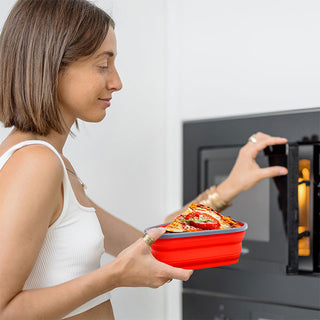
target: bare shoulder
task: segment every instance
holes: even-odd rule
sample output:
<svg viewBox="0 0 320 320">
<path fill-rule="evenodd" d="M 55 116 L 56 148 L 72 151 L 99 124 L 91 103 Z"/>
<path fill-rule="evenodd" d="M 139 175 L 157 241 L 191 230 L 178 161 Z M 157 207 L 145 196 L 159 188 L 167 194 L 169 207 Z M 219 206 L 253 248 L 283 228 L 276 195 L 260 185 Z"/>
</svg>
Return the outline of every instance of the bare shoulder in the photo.
<svg viewBox="0 0 320 320">
<path fill-rule="evenodd" d="M 13 153 L 13 154 L 4 166 L 0 172 L 0 174 L 3 173 L 2 179 L 6 179 L 6 176 L 15 177 L 21 176 L 26 178 L 32 176 L 36 179 L 41 177 L 44 174 L 50 178 L 54 178 L 54 181 L 63 179 L 63 167 L 61 162 L 57 155 L 53 151 L 47 147 L 42 145 L 38 145 L 33 145 L 24 146 Z M 1 184 L 1 178 L 0 181 Z"/>
<path fill-rule="evenodd" d="M 47 208 L 50 217 L 61 201 L 61 189 L 63 178 L 63 167 L 61 162 L 57 155 L 52 150 L 45 146 L 41 145 L 29 145 L 16 150 L 0 171 L 0 202 L 4 201 L 0 208 L 9 203 L 14 204 L 19 198 L 19 202 L 26 209 L 34 210 L 35 205 L 42 208 Z"/>
</svg>

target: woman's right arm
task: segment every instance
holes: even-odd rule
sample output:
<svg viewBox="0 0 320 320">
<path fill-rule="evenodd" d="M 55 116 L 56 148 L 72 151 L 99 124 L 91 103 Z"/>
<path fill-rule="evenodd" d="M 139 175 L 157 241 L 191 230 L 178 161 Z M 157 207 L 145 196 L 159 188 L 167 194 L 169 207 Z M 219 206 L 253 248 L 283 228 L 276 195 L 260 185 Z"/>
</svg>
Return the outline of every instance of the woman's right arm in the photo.
<svg viewBox="0 0 320 320">
<path fill-rule="evenodd" d="M 0 172 L 0 320 L 22 319 L 26 320 L 45 319 L 60 319 L 73 310 L 96 296 L 120 286 L 139 286 L 158 287 L 171 278 L 186 280 L 190 277 L 192 271 L 173 268 L 159 262 L 152 257 L 149 247 L 143 242 L 142 238 L 119 254 L 115 260 L 99 269 L 80 277 L 59 285 L 52 287 L 28 290 L 23 290 L 24 284 L 28 277 L 36 260 L 49 227 L 57 212 L 61 212 L 61 188 L 63 176 L 63 170 L 59 159 L 48 149 L 42 146 L 30 146 L 16 151 Z M 151 235 L 156 239 L 164 231 L 158 230 L 150 230 Z"/>
<path fill-rule="evenodd" d="M 262 180 L 268 178 L 274 177 L 287 174 L 287 168 L 279 166 L 274 166 L 263 168 L 260 167 L 256 161 L 257 154 L 269 146 L 278 145 L 287 143 L 287 139 L 279 137 L 274 137 L 258 131 L 255 135 L 257 142 L 253 143 L 249 141 L 240 149 L 237 159 L 227 179 L 217 186 L 213 186 L 200 194 L 191 202 L 203 203 L 203 201 L 207 202 L 210 194 L 216 193 L 219 196 L 220 200 L 223 204 L 213 208 L 218 211 L 222 211 L 229 206 L 231 201 L 244 191 L 249 190 Z M 189 206 L 191 201 L 178 211 L 169 215 L 165 218 L 165 222 L 172 222 L 176 216 L 185 212 Z M 205 205 L 211 206 L 209 203 Z"/>
</svg>

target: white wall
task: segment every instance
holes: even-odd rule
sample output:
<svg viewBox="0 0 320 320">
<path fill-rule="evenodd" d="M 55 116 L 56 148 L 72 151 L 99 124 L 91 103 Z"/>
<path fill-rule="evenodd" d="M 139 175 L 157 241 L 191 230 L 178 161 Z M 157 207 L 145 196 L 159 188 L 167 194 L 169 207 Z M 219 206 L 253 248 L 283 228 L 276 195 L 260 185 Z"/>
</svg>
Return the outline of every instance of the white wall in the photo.
<svg viewBox="0 0 320 320">
<path fill-rule="evenodd" d="M 180 19 L 180 53 L 180 110 L 182 119 L 208 118 L 212 117 L 319 106 L 320 94 L 320 44 L 319 40 L 320 20 L 320 2 L 315 0 L 244 0 L 240 1 L 234 0 L 215 1 L 205 0 L 194 1 L 190 0 L 182 0 L 181 4 Z"/>
</svg>

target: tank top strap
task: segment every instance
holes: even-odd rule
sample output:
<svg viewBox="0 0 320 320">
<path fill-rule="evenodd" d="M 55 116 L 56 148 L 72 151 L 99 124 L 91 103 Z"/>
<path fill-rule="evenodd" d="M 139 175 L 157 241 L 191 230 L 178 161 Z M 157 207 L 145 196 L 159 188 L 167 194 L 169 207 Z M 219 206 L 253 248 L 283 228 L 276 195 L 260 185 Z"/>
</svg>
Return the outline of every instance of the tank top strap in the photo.
<svg viewBox="0 0 320 320">
<path fill-rule="evenodd" d="M 2 168 L 12 155 L 14 152 L 21 148 L 25 146 L 37 144 L 43 145 L 47 147 L 53 151 L 57 156 L 60 160 L 63 166 L 65 174 L 66 172 L 67 174 L 66 168 L 64 162 L 62 158 L 56 149 L 49 143 L 45 141 L 41 140 L 25 140 L 27 141 L 23 141 L 13 146 L 6 151 L 0 158 L 0 171 Z"/>
<path fill-rule="evenodd" d="M 43 145 L 47 147 L 53 151 L 60 160 L 63 167 L 64 173 L 63 182 L 63 186 L 64 202 L 62 211 L 60 216 L 57 220 L 56 222 L 61 220 L 63 217 L 65 213 L 69 203 L 70 194 L 74 193 L 73 192 L 71 184 L 69 180 L 67 171 L 63 160 L 61 156 L 54 146 L 47 142 L 42 140 L 27 140 L 19 143 L 13 146 L 6 151 L 0 158 L 0 171 L 13 154 L 16 151 L 26 146 L 33 145 Z"/>
</svg>

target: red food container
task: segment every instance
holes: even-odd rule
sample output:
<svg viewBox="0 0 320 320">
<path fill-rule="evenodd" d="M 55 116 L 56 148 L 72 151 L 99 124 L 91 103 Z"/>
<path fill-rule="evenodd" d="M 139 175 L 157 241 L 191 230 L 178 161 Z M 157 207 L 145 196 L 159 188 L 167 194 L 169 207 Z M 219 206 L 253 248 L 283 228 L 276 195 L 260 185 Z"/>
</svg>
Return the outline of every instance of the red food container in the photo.
<svg viewBox="0 0 320 320">
<path fill-rule="evenodd" d="M 239 222 L 241 227 L 226 229 L 222 229 L 201 231 L 178 233 L 165 233 L 151 245 L 151 250 L 154 257 L 158 260 L 172 266 L 187 269 L 199 269 L 215 267 L 233 264 L 238 262 L 241 251 L 243 238 L 248 225 L 244 222 Z M 167 224 L 155 226 L 156 227 L 163 227 Z"/>
</svg>

